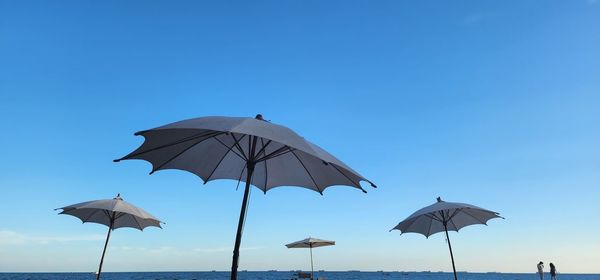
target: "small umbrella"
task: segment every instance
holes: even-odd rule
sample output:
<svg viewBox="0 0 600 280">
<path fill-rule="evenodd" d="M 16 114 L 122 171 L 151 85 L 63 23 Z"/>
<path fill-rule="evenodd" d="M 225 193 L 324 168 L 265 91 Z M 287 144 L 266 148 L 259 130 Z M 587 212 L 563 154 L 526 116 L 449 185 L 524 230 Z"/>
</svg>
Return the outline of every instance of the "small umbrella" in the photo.
<svg viewBox="0 0 600 280">
<path fill-rule="evenodd" d="M 313 261 L 312 248 L 335 245 L 335 241 L 331 241 L 325 240 L 310 237 L 296 242 L 295 242 L 285 245 L 288 248 L 310 248 L 311 264 L 311 279 L 313 279 L 314 270 L 313 265 Z"/>
<path fill-rule="evenodd" d="M 409 232 L 419 233 L 428 237 L 436 233 L 445 231 L 450 252 L 455 279 L 459 279 L 457 277 L 448 230 L 457 232 L 462 228 L 470 225 L 479 224 L 487 225 L 487 221 L 494 218 L 501 218 L 498 213 L 468 204 L 462 203 L 445 202 L 439 196 L 436 203 L 421 209 L 417 211 L 394 227 L 392 230 L 396 229 L 401 231 L 401 234 Z"/>
<path fill-rule="evenodd" d="M 191 119 L 168 124 L 160 127 L 135 133 L 144 137 L 144 142 L 139 148 L 122 158 L 114 161 L 133 159 L 146 160 L 152 164 L 151 174 L 158 170 L 169 169 L 177 169 L 190 172 L 200 177 L 205 183 L 218 179 L 231 179 L 246 182 L 238 224 L 232 259 L 231 280 L 237 280 L 239 252 L 251 183 L 265 193 L 270 189 L 281 186 L 296 186 L 311 189 L 322 194 L 326 188 L 335 185 L 350 186 L 361 190 L 366 193 L 359 182 L 364 181 L 376 186 L 341 161 L 318 146 L 310 142 L 288 128 L 265 120 L 259 113 L 255 118 L 214 116 Z"/>
<path fill-rule="evenodd" d="M 161 228 L 160 221 L 142 209 L 124 201 L 119 194 L 115 198 L 111 199 L 97 200 L 80 203 L 55 209 L 55 210 L 62 209 L 61 214 L 71 215 L 81 219 L 83 223 L 89 222 L 105 225 L 109 227 L 96 279 L 98 280 L 100 277 L 103 261 L 110 236 L 112 230 L 124 227 L 129 227 L 141 230 L 147 227 L 153 226 Z"/>
</svg>

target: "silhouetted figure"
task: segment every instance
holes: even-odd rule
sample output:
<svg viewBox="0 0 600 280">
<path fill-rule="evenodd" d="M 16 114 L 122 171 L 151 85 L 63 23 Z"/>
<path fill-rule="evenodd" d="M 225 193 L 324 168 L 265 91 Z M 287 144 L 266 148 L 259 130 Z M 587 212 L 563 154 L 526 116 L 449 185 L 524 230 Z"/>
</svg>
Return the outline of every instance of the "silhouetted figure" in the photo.
<svg viewBox="0 0 600 280">
<path fill-rule="evenodd" d="M 550 263 L 549 266 L 550 266 L 550 270 L 551 280 L 556 280 L 556 268 L 554 264 L 552 263 Z"/>
<path fill-rule="evenodd" d="M 544 271 L 543 273 L 544 265 L 542 261 L 540 261 L 537 265 L 538 273 L 540 277 L 540 280 L 543 280 L 544 276 Z"/>
</svg>

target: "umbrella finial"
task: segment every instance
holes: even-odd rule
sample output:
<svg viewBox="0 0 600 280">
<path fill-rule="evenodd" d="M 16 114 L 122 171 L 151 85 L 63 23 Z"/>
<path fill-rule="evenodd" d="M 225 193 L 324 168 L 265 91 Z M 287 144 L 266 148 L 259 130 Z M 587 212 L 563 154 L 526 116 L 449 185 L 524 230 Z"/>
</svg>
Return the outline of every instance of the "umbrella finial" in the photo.
<svg viewBox="0 0 600 280">
<path fill-rule="evenodd" d="M 120 193 L 118 193 L 116 197 L 113 199 L 122 200 L 121 196 L 120 198 Z"/>
<path fill-rule="evenodd" d="M 437 197 L 437 202 L 442 202 L 444 201 L 440 198 L 442 197 Z"/>
<path fill-rule="evenodd" d="M 255 119 L 267 122 L 270 122 L 270 120 L 267 120 L 263 118 L 262 114 L 257 114 L 255 117 Z"/>
</svg>

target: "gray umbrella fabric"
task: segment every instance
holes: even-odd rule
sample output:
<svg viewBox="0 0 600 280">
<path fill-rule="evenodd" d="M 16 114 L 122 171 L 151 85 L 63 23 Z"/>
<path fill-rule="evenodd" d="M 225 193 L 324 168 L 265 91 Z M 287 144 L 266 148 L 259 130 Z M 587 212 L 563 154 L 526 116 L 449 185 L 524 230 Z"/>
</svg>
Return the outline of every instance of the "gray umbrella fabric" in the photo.
<svg viewBox="0 0 600 280">
<path fill-rule="evenodd" d="M 445 202 L 438 197 L 439 201 L 431 205 L 417 211 L 401 222 L 397 226 L 392 229 L 399 230 L 403 233 L 413 232 L 422 234 L 428 237 L 436 233 L 445 231 L 444 221 L 447 225 L 447 230 L 457 232 L 462 228 L 471 225 L 478 224 L 482 224 L 486 225 L 489 220 L 495 218 L 501 218 L 498 213 L 465 203 Z"/>
<path fill-rule="evenodd" d="M 365 191 L 359 182 L 364 181 L 375 187 L 375 185 L 335 157 L 316 145 L 306 140 L 290 129 L 264 120 L 260 114 L 254 118 L 213 116 L 186 120 L 139 132 L 134 135 L 142 135 L 146 139 L 139 148 L 117 161 L 128 159 L 139 159 L 149 161 L 152 165 L 151 174 L 157 170 L 176 169 L 187 171 L 197 175 L 206 183 L 218 179 L 233 179 L 246 184 L 238 225 L 232 263 L 231 280 L 237 279 L 237 273 L 239 250 L 250 185 L 254 185 L 265 193 L 272 188 L 283 186 L 295 186 L 311 189 L 322 194 L 327 187 L 338 185 L 353 187 Z"/>
<path fill-rule="evenodd" d="M 103 261 L 110 236 L 112 230 L 119 228 L 128 227 L 137 229 L 141 231 L 145 228 L 152 226 L 162 228 L 160 225 L 162 222 L 144 210 L 124 201 L 119 194 L 115 198 L 111 199 L 97 200 L 80 203 L 55 209 L 63 211 L 58 214 L 64 214 L 74 216 L 80 219 L 84 223 L 98 223 L 109 227 L 96 279 L 100 279 Z"/>
<path fill-rule="evenodd" d="M 312 248 L 335 245 L 335 241 L 324 240 L 310 237 L 309 238 L 288 244 L 284 245 L 288 248 L 310 248 L 311 264 L 311 279 L 315 278 L 314 277 L 314 270 L 313 261 Z"/>
<path fill-rule="evenodd" d="M 335 241 L 324 240 L 310 237 L 309 238 L 288 244 L 284 245 L 288 248 L 314 248 L 318 247 L 335 245 Z"/>
<path fill-rule="evenodd" d="M 463 203 L 445 202 L 438 196 L 437 202 L 429 206 L 423 208 L 417 211 L 401 222 L 391 230 L 400 230 L 402 234 L 410 232 L 423 234 L 427 237 L 439 232 L 445 232 L 447 238 L 452 261 L 455 280 L 458 279 L 457 277 L 451 245 L 448 233 L 449 230 L 458 232 L 462 228 L 470 225 L 479 224 L 487 225 L 488 220 L 495 218 L 502 218 L 499 213 L 482 208 L 469 204 Z"/>
<path fill-rule="evenodd" d="M 152 163 L 152 172 L 165 169 L 178 169 L 188 171 L 202 178 L 205 183 L 218 179 L 232 179 L 244 182 L 247 175 L 247 166 L 250 161 L 254 162 L 254 172 L 250 183 L 265 192 L 275 187 L 284 186 L 295 186 L 307 188 L 322 193 L 328 186 L 339 185 L 351 186 L 363 190 L 359 181 L 371 182 L 326 151 L 303 138 L 289 128 L 256 118 L 216 117 L 204 117 L 181 121 L 156 128 L 135 133 L 144 137 L 145 141 L 139 148 L 117 161 L 128 159 L 141 159 Z"/>
</svg>

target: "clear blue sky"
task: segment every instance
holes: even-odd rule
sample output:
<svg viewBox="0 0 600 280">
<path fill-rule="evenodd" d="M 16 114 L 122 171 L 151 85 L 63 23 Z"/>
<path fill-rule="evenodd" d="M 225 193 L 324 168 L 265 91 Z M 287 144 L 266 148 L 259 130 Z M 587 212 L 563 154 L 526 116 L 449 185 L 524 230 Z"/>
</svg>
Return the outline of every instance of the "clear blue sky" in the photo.
<svg viewBox="0 0 600 280">
<path fill-rule="evenodd" d="M 105 271 L 172 270 L 229 270 L 242 193 L 231 180 L 203 184 L 196 176 L 178 171 L 161 171 L 149 177 L 150 165 L 141 161 L 111 162 L 135 148 L 144 140 L 132 133 L 187 118 L 210 115 L 251 116 L 261 112 L 268 119 L 287 126 L 331 152 L 380 186 L 366 194 L 352 188 L 332 187 L 323 195 L 300 188 L 278 188 L 265 195 L 257 191 L 252 194 L 242 248 L 240 270 L 308 269 L 308 251 L 286 249 L 283 244 L 311 236 L 336 240 L 336 246 L 315 250 L 316 269 L 332 270 L 452 270 L 443 235 L 424 236 L 387 231 L 418 208 L 431 204 L 437 196 L 499 211 L 507 220 L 492 220 L 488 226 L 473 226 L 451 235 L 459 270 L 533 272 L 538 261 L 555 262 L 561 272 L 599 272 L 600 253 L 600 189 L 600 4 L 597 0 L 549 1 L 124 1 L 0 1 L 0 190 L 3 198 L 0 214 L 0 271 L 96 271 L 107 227 L 81 223 L 73 217 L 56 215 L 54 208 L 82 201 L 112 197 L 117 193 L 167 222 L 163 230 L 151 228 L 143 232 L 123 228 L 113 233 L 105 264 Z"/>
</svg>

